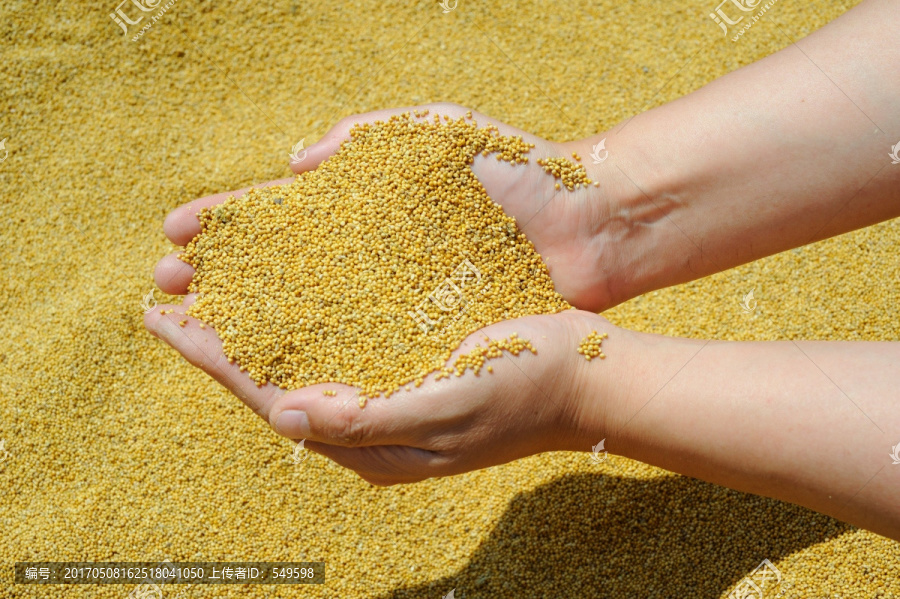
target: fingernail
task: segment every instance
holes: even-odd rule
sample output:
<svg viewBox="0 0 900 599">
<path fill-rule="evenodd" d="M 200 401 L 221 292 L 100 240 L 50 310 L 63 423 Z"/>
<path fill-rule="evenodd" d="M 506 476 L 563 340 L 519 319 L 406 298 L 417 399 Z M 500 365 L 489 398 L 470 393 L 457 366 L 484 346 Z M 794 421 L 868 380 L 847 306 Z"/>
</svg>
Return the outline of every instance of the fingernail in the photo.
<svg viewBox="0 0 900 599">
<path fill-rule="evenodd" d="M 308 418 L 305 412 L 297 410 L 287 410 L 279 415 L 274 424 L 274 430 L 281 435 L 290 438 L 305 438 L 309 436 L 310 430 Z"/>
</svg>

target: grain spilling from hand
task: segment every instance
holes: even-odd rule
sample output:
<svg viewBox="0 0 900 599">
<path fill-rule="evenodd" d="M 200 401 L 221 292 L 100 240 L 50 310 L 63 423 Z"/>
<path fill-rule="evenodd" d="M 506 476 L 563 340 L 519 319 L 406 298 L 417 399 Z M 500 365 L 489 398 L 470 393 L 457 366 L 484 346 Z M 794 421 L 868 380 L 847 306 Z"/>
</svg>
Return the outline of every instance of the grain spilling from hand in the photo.
<svg viewBox="0 0 900 599">
<path fill-rule="evenodd" d="M 453 370 L 456 377 L 461 376 L 469 369 L 473 370 L 474 374 L 478 375 L 486 360 L 502 357 L 504 351 L 515 356 L 526 349 L 536 355 L 537 351 L 529 341 L 518 337 L 517 333 L 513 333 L 507 338 L 490 340 L 484 348 L 478 343 L 470 352 L 458 356 L 454 362 L 453 369 L 445 368 L 441 374 L 448 376 Z M 488 367 L 489 372 L 493 371 L 492 367 Z"/>
<path fill-rule="evenodd" d="M 594 183 L 587 175 L 585 167 L 581 164 L 576 164 L 562 156 L 557 158 L 539 159 L 535 162 L 542 167 L 544 171 L 559 179 L 562 184 L 567 190 L 572 191 L 576 189 L 579 185 L 584 186 Z M 573 152 L 573 157 L 580 160 L 577 154 Z M 559 189 L 558 182 L 556 188 Z"/>
<path fill-rule="evenodd" d="M 524 162 L 531 145 L 516 137 L 501 136 L 494 126 L 480 127 L 470 120 L 420 114 L 395 116 L 386 121 L 356 125 L 336 154 L 289 185 L 254 190 L 200 213 L 201 233 L 187 245 L 181 258 L 197 270 L 189 288 L 200 295 L 187 314 L 212 325 L 223 342 L 225 356 L 239 364 L 258 385 L 270 382 L 287 389 L 325 382 L 337 382 L 360 387 L 362 396 L 388 395 L 409 382 L 419 385 L 427 374 L 442 368 L 462 339 L 483 326 L 528 315 L 560 312 L 570 307 L 554 289 L 549 273 L 533 246 L 500 207 L 492 201 L 469 167 L 477 154 L 491 154 L 508 163 Z"/>
</svg>

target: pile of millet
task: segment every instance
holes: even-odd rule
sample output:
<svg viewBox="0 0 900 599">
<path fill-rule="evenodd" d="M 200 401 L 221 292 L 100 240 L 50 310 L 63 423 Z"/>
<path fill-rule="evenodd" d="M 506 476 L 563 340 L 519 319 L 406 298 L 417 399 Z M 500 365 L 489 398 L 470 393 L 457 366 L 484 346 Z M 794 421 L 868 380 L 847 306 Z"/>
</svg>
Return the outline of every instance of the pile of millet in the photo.
<svg viewBox="0 0 900 599">
<path fill-rule="evenodd" d="M 299 175 L 292 184 L 255 190 L 200 212 L 201 231 L 186 247 L 180 258 L 196 269 L 189 290 L 200 294 L 187 313 L 213 327 L 223 342 L 224 353 L 259 385 L 271 383 L 287 390 L 331 381 L 359 387 L 361 398 L 388 395 L 410 382 L 418 386 L 431 371 L 451 372 L 444 365 L 465 337 L 487 325 L 528 315 L 555 313 L 572 308 L 555 290 L 546 267 L 530 241 L 490 197 L 469 167 L 480 153 L 522 167 L 532 146 L 518 137 L 502 136 L 493 125 L 479 127 L 470 114 L 455 120 L 423 111 L 355 125 L 336 153 L 313 170 Z"/>
<path fill-rule="evenodd" d="M 581 340 L 577 349 L 578 353 L 583 355 L 587 361 L 589 361 L 596 357 L 603 359 L 606 357 L 602 350 L 602 341 L 608 337 L 607 333 L 600 334 L 595 330 Z"/>
<path fill-rule="evenodd" d="M 542 167 L 544 171 L 560 181 L 569 191 L 573 191 L 580 186 L 587 186 L 592 184 L 596 187 L 599 186 L 599 182 L 593 181 L 588 177 L 585 167 L 581 164 L 577 164 L 564 157 L 555 157 L 546 159 L 539 159 L 535 162 Z M 574 159 L 580 162 L 582 158 L 576 153 L 571 154 Z M 555 183 L 555 189 L 560 190 L 560 183 Z"/>
</svg>

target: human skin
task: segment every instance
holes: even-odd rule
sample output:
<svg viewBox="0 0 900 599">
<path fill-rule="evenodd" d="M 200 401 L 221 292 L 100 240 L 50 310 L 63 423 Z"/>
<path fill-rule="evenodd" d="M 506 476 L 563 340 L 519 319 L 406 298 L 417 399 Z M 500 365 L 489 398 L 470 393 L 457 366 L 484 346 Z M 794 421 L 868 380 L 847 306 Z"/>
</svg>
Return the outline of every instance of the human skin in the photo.
<svg viewBox="0 0 900 599">
<path fill-rule="evenodd" d="M 457 354 L 487 336 L 497 339 L 514 332 L 532 341 L 539 353 L 495 360 L 494 372 L 435 381 L 432 374 L 420 388 L 373 400 L 359 410 L 353 388 L 332 383 L 285 392 L 271 385 L 258 386 L 225 359 L 214 330 L 176 324 L 192 298 L 164 317 L 157 309 L 144 316 L 147 327 L 234 392 L 279 432 L 351 469 L 374 485 L 405 483 L 487 467 L 548 450 L 587 451 L 603 438 L 609 451 L 728 487 L 793 502 L 900 541 L 900 469 L 888 455 L 900 438 L 900 344 L 868 342 L 726 342 L 670 338 L 620 329 L 594 313 L 648 291 L 691 280 L 781 251 L 900 215 L 900 166 L 891 165 L 890 146 L 900 140 L 900 72 L 891 34 L 900 24 L 900 13 L 886 0 L 868 0 L 795 45 L 721 78 L 690 95 L 648 111 L 588 140 L 552 143 L 475 113 L 475 120 L 535 143 L 530 164 L 514 166 L 479 157 L 472 168 L 488 192 L 517 221 L 547 263 L 558 291 L 579 310 L 494 324 L 468 338 Z M 534 162 L 538 157 L 569 156 L 578 152 L 591 176 L 602 185 L 560 192 Z M 382 119 L 405 108 L 346 118 L 310 149 L 295 171 L 310 170 L 333 153 L 354 122 Z M 165 221 L 165 233 L 180 246 L 199 232 L 196 210 L 225 200 L 231 193 L 203 198 L 175 210 Z M 156 282 L 167 293 L 185 294 L 193 271 L 171 255 L 159 261 Z M 578 341 L 593 330 L 608 333 L 604 360 L 587 361 L 575 351 Z M 609 158 L 596 165 L 590 157 L 593 146 L 604 138 Z M 466 108 L 444 104 L 427 106 L 434 113 L 461 116 Z M 337 397 L 323 397 L 323 389 L 337 390 Z"/>
</svg>

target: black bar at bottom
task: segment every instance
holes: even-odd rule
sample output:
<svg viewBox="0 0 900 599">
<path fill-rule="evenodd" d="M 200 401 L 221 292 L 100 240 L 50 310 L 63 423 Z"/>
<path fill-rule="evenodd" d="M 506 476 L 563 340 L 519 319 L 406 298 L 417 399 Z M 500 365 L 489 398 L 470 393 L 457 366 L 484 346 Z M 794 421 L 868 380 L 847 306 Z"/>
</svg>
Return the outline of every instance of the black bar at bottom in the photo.
<svg viewBox="0 0 900 599">
<path fill-rule="evenodd" d="M 165 562 L 16 562 L 15 567 L 15 584 L 140 584 L 160 586 L 167 584 L 324 584 L 324 562 Z"/>
</svg>

